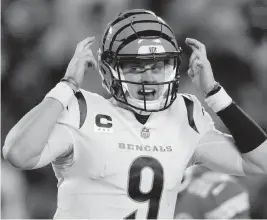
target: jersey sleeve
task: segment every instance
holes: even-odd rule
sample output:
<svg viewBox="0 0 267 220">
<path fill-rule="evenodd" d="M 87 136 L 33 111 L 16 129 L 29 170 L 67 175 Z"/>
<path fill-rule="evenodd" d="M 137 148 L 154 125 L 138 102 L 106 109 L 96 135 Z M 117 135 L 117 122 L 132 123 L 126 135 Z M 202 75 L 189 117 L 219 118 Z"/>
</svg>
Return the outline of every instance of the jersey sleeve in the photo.
<svg viewBox="0 0 267 220">
<path fill-rule="evenodd" d="M 236 148 L 234 141 L 231 135 L 228 135 L 217 130 L 214 125 L 214 121 L 201 104 L 199 100 L 195 96 L 191 95 L 183 95 L 187 109 L 188 113 L 190 112 L 189 103 L 192 102 L 193 114 L 192 120 L 196 130 L 200 136 L 200 140 L 192 157 L 187 166 L 189 167 L 195 164 L 204 166 L 213 170 L 234 175 L 240 176 L 244 176 L 242 157 Z M 189 122 L 190 124 L 190 117 L 188 117 Z"/>
<path fill-rule="evenodd" d="M 80 91 L 75 94 L 75 98 L 71 100 L 71 101 L 67 107 L 61 114 L 58 120 L 59 125 L 60 124 L 64 124 L 73 127 L 77 129 L 80 129 L 83 125 L 87 115 L 87 106 L 85 98 L 82 92 Z"/>
<path fill-rule="evenodd" d="M 72 136 L 67 126 L 65 125 L 60 124 L 56 124 L 54 127 L 52 132 L 40 156 L 39 160 L 37 164 L 33 169 L 41 168 L 58 159 L 67 156 L 72 151 L 73 141 Z"/>
<path fill-rule="evenodd" d="M 189 94 L 183 94 L 184 104 L 185 102 L 187 112 L 188 120 L 189 125 L 197 132 L 202 136 L 208 131 L 214 128 L 214 122 L 210 115 L 208 113 L 197 98 L 193 95 Z"/>
<path fill-rule="evenodd" d="M 73 145 L 74 139 L 73 133 L 70 129 L 79 129 L 82 127 L 87 115 L 87 107 L 84 94 L 80 91 L 75 94 L 75 98 L 73 98 L 65 110 L 61 114 L 58 119 L 56 124 L 53 129 L 47 142 L 42 152 L 38 163 L 33 169 L 39 168 L 45 166 L 51 162 L 53 162 L 56 164 L 60 164 L 63 166 L 67 166 L 72 163 L 73 158 L 72 155 L 74 151 Z"/>
<path fill-rule="evenodd" d="M 243 159 L 241 155 L 236 148 L 234 142 L 233 138 L 229 135 L 223 133 L 213 128 L 206 133 L 201 139 L 195 151 L 193 158 L 193 163 L 204 166 L 213 170 L 237 176 L 245 176 L 243 168 Z"/>
<path fill-rule="evenodd" d="M 250 206 L 249 203 L 249 195 L 246 189 L 236 181 L 221 181 L 213 186 L 210 192 L 208 198 L 212 201 L 208 203 L 212 205 L 206 213 L 204 213 L 205 219 L 216 219 L 220 218 L 227 219 L 241 218 L 246 219 L 250 218 L 249 215 Z"/>
<path fill-rule="evenodd" d="M 213 120 L 209 114 L 202 105 L 198 99 L 194 95 L 188 94 L 182 94 L 186 108 L 187 112 L 188 122 L 191 127 L 198 133 L 199 137 L 200 141 L 204 135 L 209 131 L 215 129 Z M 198 159 L 196 153 L 195 153 L 190 160 L 187 165 L 187 167 L 190 167 L 196 164 L 196 160 Z"/>
</svg>

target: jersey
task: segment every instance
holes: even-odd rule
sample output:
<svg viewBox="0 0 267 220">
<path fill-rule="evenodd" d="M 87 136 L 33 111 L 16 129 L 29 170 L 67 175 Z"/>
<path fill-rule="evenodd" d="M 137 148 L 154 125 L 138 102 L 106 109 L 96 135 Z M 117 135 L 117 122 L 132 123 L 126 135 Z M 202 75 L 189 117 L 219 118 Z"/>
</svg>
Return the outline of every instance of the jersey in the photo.
<svg viewBox="0 0 267 220">
<path fill-rule="evenodd" d="M 77 94 L 78 99 L 74 99 L 60 117 L 58 123 L 66 125 L 73 140 L 73 151 L 67 156 L 58 158 L 52 163 L 58 182 L 58 207 L 54 218 L 114 218 L 125 219 L 130 218 L 147 219 L 173 218 L 176 198 L 183 174 L 201 138 L 213 125 L 212 119 L 203 109 L 195 97 L 179 94 L 176 100 L 171 107 L 164 111 L 151 114 L 148 120 L 144 125 L 138 122 L 132 112 L 118 106 L 114 100 L 107 100 L 95 94 L 82 90 Z"/>
<path fill-rule="evenodd" d="M 222 219 L 241 218 L 245 219 L 249 218 L 249 198 L 247 190 L 233 178 L 226 174 L 219 173 L 211 171 L 199 173 L 201 175 L 194 176 L 186 189 L 178 195 L 177 199 L 175 215 L 175 219 Z"/>
</svg>

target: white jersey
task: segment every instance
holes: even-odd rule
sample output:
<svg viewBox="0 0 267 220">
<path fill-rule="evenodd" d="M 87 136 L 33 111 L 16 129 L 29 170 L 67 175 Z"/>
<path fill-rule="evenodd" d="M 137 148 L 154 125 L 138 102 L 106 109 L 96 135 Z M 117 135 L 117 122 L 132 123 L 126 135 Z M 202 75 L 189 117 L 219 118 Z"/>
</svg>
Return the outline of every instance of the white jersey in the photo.
<svg viewBox="0 0 267 220">
<path fill-rule="evenodd" d="M 125 219 L 130 218 L 147 219 L 173 218 L 177 194 L 184 171 L 190 162 L 198 144 L 203 135 L 213 128 L 213 121 L 203 108 L 197 99 L 193 96 L 179 94 L 172 106 L 166 110 L 152 114 L 144 125 L 138 122 L 132 112 L 118 107 L 114 101 L 107 100 L 98 95 L 82 90 L 69 106 L 57 123 L 66 124 L 73 139 L 73 152 L 65 157 L 59 158 L 52 163 L 58 182 L 58 207 L 54 218 L 100 218 L 104 219 L 111 218 Z"/>
</svg>

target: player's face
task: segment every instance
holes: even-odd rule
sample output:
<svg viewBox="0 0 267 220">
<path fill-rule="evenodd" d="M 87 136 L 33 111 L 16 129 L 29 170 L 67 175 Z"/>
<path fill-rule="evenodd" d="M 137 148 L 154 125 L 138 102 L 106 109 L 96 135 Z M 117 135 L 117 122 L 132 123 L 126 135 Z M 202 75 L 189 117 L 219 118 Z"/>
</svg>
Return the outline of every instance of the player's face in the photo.
<svg viewBox="0 0 267 220">
<path fill-rule="evenodd" d="M 155 61 L 151 60 L 149 61 L 128 61 L 121 64 L 122 73 L 123 73 L 125 80 L 134 82 L 143 83 L 160 83 L 165 82 L 168 77 L 173 70 L 173 60 L 163 61 L 164 60 L 159 61 Z M 143 91 L 142 85 L 133 84 L 127 83 L 128 89 L 132 97 L 136 99 L 143 100 L 145 95 L 146 100 L 149 101 L 157 100 L 161 96 L 163 91 L 164 85 L 145 85 Z"/>
</svg>

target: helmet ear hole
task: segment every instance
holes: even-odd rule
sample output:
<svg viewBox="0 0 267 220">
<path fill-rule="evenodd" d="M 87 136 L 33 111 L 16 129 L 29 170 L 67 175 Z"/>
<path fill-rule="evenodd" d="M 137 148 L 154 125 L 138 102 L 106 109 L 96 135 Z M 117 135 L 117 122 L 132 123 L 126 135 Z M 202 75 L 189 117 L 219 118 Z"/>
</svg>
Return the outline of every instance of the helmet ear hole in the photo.
<svg viewBox="0 0 267 220">
<path fill-rule="evenodd" d="M 109 63 L 111 62 L 111 60 L 106 52 L 103 52 L 101 55 L 101 60 L 106 62 Z"/>
</svg>

